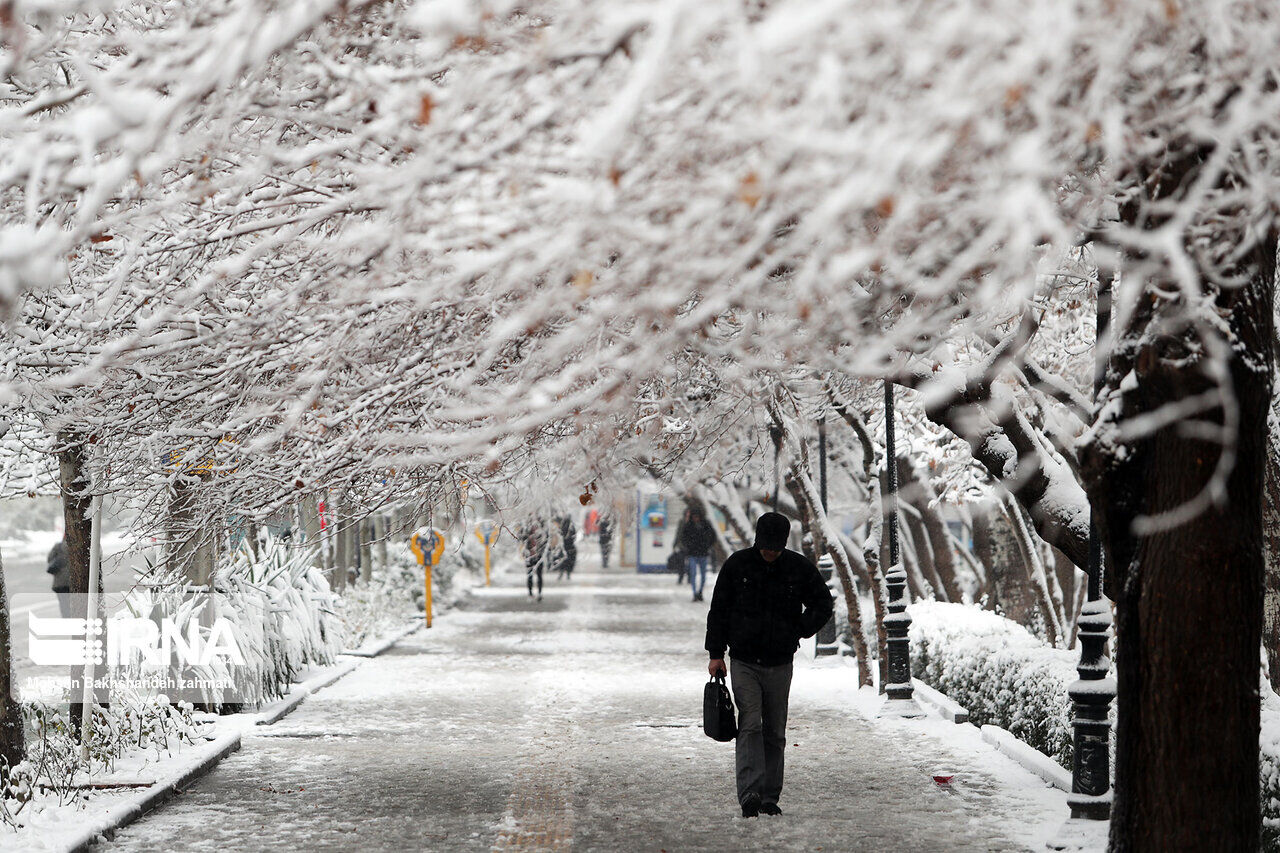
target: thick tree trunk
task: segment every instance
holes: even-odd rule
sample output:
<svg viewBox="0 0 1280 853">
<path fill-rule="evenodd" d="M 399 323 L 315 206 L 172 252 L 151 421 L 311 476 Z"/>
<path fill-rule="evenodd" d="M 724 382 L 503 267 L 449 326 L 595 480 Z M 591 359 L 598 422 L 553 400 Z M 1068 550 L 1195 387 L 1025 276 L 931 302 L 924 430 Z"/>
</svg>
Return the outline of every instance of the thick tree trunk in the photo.
<svg viewBox="0 0 1280 853">
<path fill-rule="evenodd" d="M 1273 689 L 1280 691 L 1280 415 L 1274 402 L 1268 426 L 1268 449 L 1265 467 L 1265 481 L 1263 527 L 1265 555 L 1263 618 L 1263 647 L 1267 653 L 1269 679 Z"/>
<path fill-rule="evenodd" d="M 197 497 L 200 479 L 193 475 L 181 475 L 174 481 L 168 514 L 166 539 L 167 564 L 172 571 L 182 574 L 188 583 L 198 586 L 208 585 L 211 581 L 216 562 L 218 542 L 216 533 L 203 527 L 198 511 Z"/>
<path fill-rule="evenodd" d="M 975 551 L 986 567 L 991 593 L 988 603 L 1001 614 L 1031 630 L 1039 636 L 1047 637 L 1043 618 L 1030 582 L 1016 533 L 1001 503 L 993 500 L 973 506 Z"/>
<path fill-rule="evenodd" d="M 20 703 L 13 698 L 13 667 L 10 613 L 2 561 L 0 561 L 0 762 L 11 768 L 23 759 L 25 751 L 23 717 Z"/>
<path fill-rule="evenodd" d="M 1272 382 L 1272 335 L 1276 237 L 1247 236 L 1261 241 L 1221 273 L 1245 284 L 1221 289 L 1202 276 L 1210 304 L 1204 308 L 1169 299 L 1179 285 L 1159 278 L 1149 281 L 1114 349 L 1100 403 L 1105 417 L 1083 461 L 1108 555 L 1107 590 L 1116 603 L 1118 677 L 1116 779 L 1111 831 L 1112 851 L 1239 851 L 1259 849 L 1259 677 L 1263 587 L 1262 498 L 1267 445 L 1266 421 Z M 1169 192 L 1193 185 L 1203 154 L 1183 151 L 1160 162 L 1160 180 L 1146 180 L 1141 188 Z M 1124 221 L 1158 227 L 1162 220 L 1138 200 L 1122 207 Z M 1246 236 L 1224 233 L 1217 240 L 1225 246 L 1241 246 Z M 1175 421 L 1151 414 L 1181 406 L 1182 414 Z"/>
</svg>

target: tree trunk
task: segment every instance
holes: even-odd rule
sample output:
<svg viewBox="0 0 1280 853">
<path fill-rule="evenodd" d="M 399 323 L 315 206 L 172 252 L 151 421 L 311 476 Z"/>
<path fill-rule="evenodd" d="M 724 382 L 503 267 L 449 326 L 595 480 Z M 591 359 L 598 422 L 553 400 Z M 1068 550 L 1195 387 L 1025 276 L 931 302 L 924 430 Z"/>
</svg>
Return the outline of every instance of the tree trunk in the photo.
<svg viewBox="0 0 1280 853">
<path fill-rule="evenodd" d="M 345 590 L 348 573 L 350 553 L 349 545 L 350 527 L 345 500 L 331 492 L 330 522 L 333 533 L 333 559 L 330 574 L 330 583 L 332 590 Z"/>
<path fill-rule="evenodd" d="M 71 432 L 62 432 L 57 436 L 60 486 L 64 518 L 64 540 L 67 545 L 69 569 L 69 589 L 72 596 L 72 617 L 86 618 L 86 599 L 89 589 L 89 564 L 91 541 L 91 521 L 89 516 L 91 504 L 90 484 L 85 466 L 87 450 L 83 437 Z M 70 725 L 75 737 L 80 737 L 83 703 L 73 702 L 70 707 Z M 72 667 L 71 673 L 73 688 L 84 680 L 84 667 Z"/>
<path fill-rule="evenodd" d="M 919 514 L 918 522 L 928 538 L 934 578 L 940 591 L 940 599 L 953 602 L 962 602 L 963 596 L 958 577 L 959 566 L 958 558 L 952 545 L 950 532 L 936 505 L 937 494 L 927 477 L 921 472 L 905 457 L 899 457 L 900 481 L 910 483 L 910 488 L 904 490 L 905 497 Z"/>
<path fill-rule="evenodd" d="M 373 575 L 372 539 L 374 532 L 374 516 L 363 520 L 358 523 L 357 528 L 359 539 L 359 547 L 361 579 L 365 585 L 371 583 Z"/>
<path fill-rule="evenodd" d="M 24 726 L 21 705 L 13 696 L 13 667 L 10 614 L 2 560 L 0 562 L 0 762 L 11 768 L 23 760 L 25 752 L 24 737 Z"/>
<path fill-rule="evenodd" d="M 986 567 L 991 594 L 988 604 L 1004 616 L 1026 627 L 1038 636 L 1045 637 L 1046 633 L 1033 589 L 1029 581 L 1015 532 L 1004 508 L 998 501 L 993 500 L 974 505 L 973 512 L 975 550 Z"/>
<path fill-rule="evenodd" d="M 309 495 L 302 499 L 299 511 L 301 520 L 303 545 L 312 555 L 312 564 L 323 569 L 324 563 L 322 556 L 321 528 L 318 507 L 318 498 L 314 495 Z"/>
<path fill-rule="evenodd" d="M 216 561 L 218 542 L 218 533 L 205 528 L 198 512 L 198 491 L 200 483 L 198 476 L 183 474 L 174 480 L 168 514 L 166 540 L 167 556 L 166 561 L 169 569 L 184 576 L 187 582 L 196 586 L 205 586 L 211 583 Z"/>
<path fill-rule="evenodd" d="M 901 500 L 901 504 L 904 508 L 900 515 L 902 525 L 908 533 L 914 548 L 914 555 L 921 582 L 925 584 L 927 594 L 937 600 L 946 602 L 951 600 L 937 570 L 931 538 L 923 522 L 918 508 L 909 497 Z"/>
<path fill-rule="evenodd" d="M 1043 621 L 1049 644 L 1057 647 L 1064 633 L 1058 611 L 1055 607 L 1050 592 L 1046 568 L 1037 548 L 1037 544 L 1032 538 L 1031 530 L 1022 517 L 1022 509 L 1013 496 L 1007 493 L 1001 503 L 1013 532 L 1020 554 L 1020 559 Z"/>
<path fill-rule="evenodd" d="M 389 563 L 388 545 L 388 541 L 390 534 L 389 525 L 387 516 L 381 514 L 374 517 L 377 522 L 376 533 L 377 548 L 379 564 L 385 571 Z"/>
<path fill-rule="evenodd" d="M 1108 556 L 1107 588 L 1117 610 L 1117 747 L 1111 851 L 1256 850 L 1259 846 L 1259 681 L 1263 586 L 1262 503 L 1272 371 L 1273 299 L 1276 237 L 1222 231 L 1214 241 L 1235 251 L 1230 268 L 1199 272 L 1208 305 L 1188 305 L 1178 297 L 1179 283 L 1158 276 L 1141 283 L 1143 290 L 1113 350 L 1100 403 L 1103 416 L 1082 460 Z M 1182 149 L 1167 153 L 1121 209 L 1121 218 L 1131 226 L 1161 227 L 1170 208 L 1149 207 L 1143 193 L 1178 193 L 1193 185 L 1206 152 Z M 1185 260 L 1201 264 L 1210 248 L 1190 247 Z M 1210 283 L 1225 277 L 1243 283 L 1229 288 Z M 1175 421 L 1162 416 L 1175 406 L 1183 411 Z"/>
<path fill-rule="evenodd" d="M 1263 644 L 1267 657 L 1269 678 L 1272 688 L 1280 692 L 1280 412 L 1273 402 L 1268 428 L 1268 449 L 1265 467 L 1263 538 L 1265 550 L 1265 572 L 1263 614 Z"/>
</svg>

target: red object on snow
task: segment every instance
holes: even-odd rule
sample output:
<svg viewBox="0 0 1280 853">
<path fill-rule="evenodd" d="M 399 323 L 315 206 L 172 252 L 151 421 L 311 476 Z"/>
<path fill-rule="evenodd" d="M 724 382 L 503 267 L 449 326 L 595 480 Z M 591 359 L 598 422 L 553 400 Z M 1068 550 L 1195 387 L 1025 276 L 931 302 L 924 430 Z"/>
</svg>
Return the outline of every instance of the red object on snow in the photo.
<svg viewBox="0 0 1280 853">
<path fill-rule="evenodd" d="M 934 775 L 933 779 L 937 785 L 949 785 L 954 777 L 954 775 Z"/>
</svg>

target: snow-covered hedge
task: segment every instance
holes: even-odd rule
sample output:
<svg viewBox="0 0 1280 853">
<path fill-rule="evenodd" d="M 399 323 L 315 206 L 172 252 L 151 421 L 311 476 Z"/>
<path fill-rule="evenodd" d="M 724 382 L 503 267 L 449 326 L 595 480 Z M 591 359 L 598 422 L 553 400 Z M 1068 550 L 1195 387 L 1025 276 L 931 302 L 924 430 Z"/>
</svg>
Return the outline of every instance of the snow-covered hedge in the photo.
<svg viewBox="0 0 1280 853">
<path fill-rule="evenodd" d="M 236 634 L 247 662 L 239 679 L 248 704 L 260 705 L 288 692 L 299 673 L 311 667 L 332 665 L 343 647 L 345 631 L 339 612 L 338 601 L 322 571 L 311 564 L 309 551 L 268 539 L 255 559 L 246 547 L 237 551 L 229 562 L 220 566 L 214 582 L 229 612 L 219 613 L 235 622 Z"/>
<path fill-rule="evenodd" d="M 80 761 L 80 743 L 70 730 L 68 706 L 37 702 L 24 704 L 22 709 L 26 728 L 26 759 L 12 768 L 0 766 L 0 827 L 20 829 L 36 811 L 82 799 L 93 792 L 82 785 L 86 770 L 90 776 L 113 769 L 122 758 L 138 762 L 171 754 L 182 745 L 195 744 L 203 727 L 189 703 L 172 703 L 162 699 L 116 694 L 109 706 L 94 706 L 87 769 Z M 5 845 L 0 834 L 0 849 Z"/>
<path fill-rule="evenodd" d="M 1263 850 L 1280 851 L 1280 699 L 1271 688 L 1269 682 L 1263 677 L 1261 688 L 1262 700 L 1260 738 L 1260 768 Z"/>
<path fill-rule="evenodd" d="M 908 607 L 913 621 L 910 633 L 913 674 L 969 709 L 973 723 L 998 725 L 1069 769 L 1072 761 L 1072 736 L 1068 687 L 1077 677 L 1078 652 L 1051 648 L 1015 622 L 971 605 L 921 601 Z"/>
<path fill-rule="evenodd" d="M 966 605 L 921 601 L 908 607 L 913 620 L 911 631 L 913 673 L 969 709 L 974 724 L 997 724 L 1070 769 L 1072 754 L 1072 736 L 1068 687 L 1076 678 L 1077 651 L 1052 649 L 1017 624 L 994 613 Z M 1280 851 L 1280 700 L 1263 677 L 1259 766 L 1263 822 L 1263 850 Z"/>
<path fill-rule="evenodd" d="M 232 664 L 218 656 L 205 665 L 189 664 L 189 673 L 209 683 L 235 683 L 235 695 L 224 694 L 221 690 L 203 691 L 198 700 L 206 709 L 230 711 L 259 706 L 286 694 L 301 672 L 309 668 L 333 664 L 342 648 L 345 634 L 336 598 L 321 570 L 313 566 L 308 551 L 271 539 L 260 548 L 257 558 L 244 546 L 222 559 L 212 575 L 216 598 L 188 595 L 182 588 L 135 588 L 125 602 L 136 615 L 166 615 L 172 618 L 184 637 L 193 628 L 207 639 L 214 616 L 230 622 L 245 664 Z M 144 676 L 148 665 L 135 663 L 133 675 Z"/>
</svg>

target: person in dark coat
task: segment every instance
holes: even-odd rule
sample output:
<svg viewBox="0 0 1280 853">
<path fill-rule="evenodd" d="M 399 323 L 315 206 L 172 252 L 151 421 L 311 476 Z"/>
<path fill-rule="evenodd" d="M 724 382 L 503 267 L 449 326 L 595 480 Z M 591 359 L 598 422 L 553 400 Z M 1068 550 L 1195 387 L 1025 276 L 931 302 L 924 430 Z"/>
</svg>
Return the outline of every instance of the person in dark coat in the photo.
<svg viewBox="0 0 1280 853">
<path fill-rule="evenodd" d="M 716 539 L 715 531 L 705 516 L 701 507 L 694 505 L 689 508 L 688 515 L 681 529 L 678 541 L 678 548 L 684 552 L 692 593 L 692 601 L 704 601 L 703 594 L 705 580 Z"/>
<path fill-rule="evenodd" d="M 607 516 L 601 516 L 599 520 L 598 529 L 598 540 L 601 554 L 602 568 L 608 568 L 612 537 L 613 535 L 613 521 Z"/>
<path fill-rule="evenodd" d="M 576 566 L 576 527 L 569 515 L 562 515 L 557 519 L 561 540 L 561 548 L 560 557 L 557 564 L 557 571 L 561 578 L 571 578 L 572 572 Z"/>
<path fill-rule="evenodd" d="M 528 593 L 530 597 L 535 597 L 534 587 L 536 578 L 536 601 L 542 601 L 543 574 L 551 555 L 550 532 L 544 520 L 535 518 L 528 521 L 520 531 L 520 541 L 526 566 Z"/>
<path fill-rule="evenodd" d="M 816 566 L 800 554 L 786 549 L 791 523 L 782 515 L 770 512 L 758 518 L 754 546 L 734 553 L 725 562 L 717 578 L 708 615 L 705 646 L 710 656 L 708 671 L 714 676 L 726 675 L 725 655 L 728 650 L 732 688 L 739 715 L 735 757 L 737 794 L 743 817 L 782 814 L 778 804 L 783 783 L 786 723 L 793 656 L 801 639 L 814 636 L 834 610 L 834 601 Z"/>
<path fill-rule="evenodd" d="M 62 618 L 71 618 L 70 583 L 70 571 L 68 550 L 65 540 L 59 540 L 49 552 L 47 560 L 47 571 L 51 576 L 52 590 L 57 597 Z"/>
<path fill-rule="evenodd" d="M 690 510 L 686 508 L 676 528 L 673 538 L 673 551 L 668 555 L 667 570 L 677 573 L 677 585 L 684 583 L 688 567 L 687 556 L 682 543 L 684 532 L 690 517 Z"/>
</svg>

